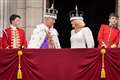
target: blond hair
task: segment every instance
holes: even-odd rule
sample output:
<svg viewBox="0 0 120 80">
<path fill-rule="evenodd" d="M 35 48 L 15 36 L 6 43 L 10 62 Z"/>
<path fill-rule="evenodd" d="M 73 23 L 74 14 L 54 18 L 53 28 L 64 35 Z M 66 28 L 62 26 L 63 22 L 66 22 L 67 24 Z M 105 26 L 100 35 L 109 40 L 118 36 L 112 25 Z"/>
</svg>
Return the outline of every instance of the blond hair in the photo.
<svg viewBox="0 0 120 80">
<path fill-rule="evenodd" d="M 82 20 L 76 20 L 74 21 L 76 26 L 80 27 L 84 27 L 85 26 L 85 22 Z"/>
</svg>

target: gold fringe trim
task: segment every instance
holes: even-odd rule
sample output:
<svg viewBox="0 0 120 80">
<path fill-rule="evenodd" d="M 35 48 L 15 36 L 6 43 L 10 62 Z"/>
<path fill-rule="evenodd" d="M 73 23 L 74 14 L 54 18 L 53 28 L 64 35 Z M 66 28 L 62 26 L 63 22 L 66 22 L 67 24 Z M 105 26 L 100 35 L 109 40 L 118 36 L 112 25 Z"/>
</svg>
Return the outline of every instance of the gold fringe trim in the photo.
<svg viewBox="0 0 120 80">
<path fill-rule="evenodd" d="M 101 49 L 102 59 L 102 64 L 101 75 L 101 79 L 105 79 L 106 78 L 106 74 L 105 67 L 104 68 L 105 64 L 105 60 L 103 59 L 105 59 L 106 49 L 104 48 Z"/>
<path fill-rule="evenodd" d="M 21 57 L 23 54 L 22 50 L 19 50 L 17 54 L 18 54 L 19 59 L 18 68 L 17 75 L 17 79 L 22 79 L 22 75 L 21 66 Z"/>
<path fill-rule="evenodd" d="M 103 67 L 101 70 L 101 77 L 102 79 L 106 78 L 106 76 L 105 69 Z"/>
</svg>

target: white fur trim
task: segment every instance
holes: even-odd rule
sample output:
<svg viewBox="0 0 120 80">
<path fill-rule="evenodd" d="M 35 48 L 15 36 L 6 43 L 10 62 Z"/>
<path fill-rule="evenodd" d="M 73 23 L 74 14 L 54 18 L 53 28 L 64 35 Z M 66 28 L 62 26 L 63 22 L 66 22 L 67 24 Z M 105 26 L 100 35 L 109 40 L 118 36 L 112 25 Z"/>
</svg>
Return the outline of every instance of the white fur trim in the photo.
<svg viewBox="0 0 120 80">
<path fill-rule="evenodd" d="M 83 17 L 72 17 L 71 16 L 70 21 L 73 20 L 77 19 L 78 20 L 84 20 Z"/>
<path fill-rule="evenodd" d="M 49 15 L 44 15 L 44 17 L 48 17 L 52 18 L 57 19 L 57 16 Z"/>
</svg>

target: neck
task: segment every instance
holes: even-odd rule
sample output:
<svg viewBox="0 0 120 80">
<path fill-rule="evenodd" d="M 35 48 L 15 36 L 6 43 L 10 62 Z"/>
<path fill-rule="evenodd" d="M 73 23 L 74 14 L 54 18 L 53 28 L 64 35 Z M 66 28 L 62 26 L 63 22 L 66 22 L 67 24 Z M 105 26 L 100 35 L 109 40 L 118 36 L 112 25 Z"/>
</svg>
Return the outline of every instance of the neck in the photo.
<svg viewBox="0 0 120 80">
<path fill-rule="evenodd" d="M 10 24 L 14 27 L 16 27 L 18 26 L 14 24 Z"/>
<path fill-rule="evenodd" d="M 109 26 L 115 28 L 117 28 L 118 25 L 116 24 L 111 24 L 110 22 Z"/>
<path fill-rule="evenodd" d="M 75 28 L 75 31 L 76 33 L 80 31 L 82 29 L 80 28 Z"/>
</svg>

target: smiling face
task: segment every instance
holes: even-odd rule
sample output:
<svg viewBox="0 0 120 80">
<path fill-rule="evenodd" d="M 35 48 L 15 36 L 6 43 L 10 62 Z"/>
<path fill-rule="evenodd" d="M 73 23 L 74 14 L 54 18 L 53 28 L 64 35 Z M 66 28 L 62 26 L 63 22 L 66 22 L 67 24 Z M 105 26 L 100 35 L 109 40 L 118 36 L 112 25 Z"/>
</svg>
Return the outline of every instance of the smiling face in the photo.
<svg viewBox="0 0 120 80">
<path fill-rule="evenodd" d="M 45 22 L 48 27 L 50 28 L 54 26 L 55 20 L 54 18 L 48 17 L 46 19 L 45 17 Z"/>
<path fill-rule="evenodd" d="M 85 24 L 83 20 L 78 20 L 76 19 L 71 21 L 72 27 L 73 28 L 80 28 L 85 26 Z"/>
<path fill-rule="evenodd" d="M 109 20 L 110 24 L 114 25 L 118 24 L 118 17 L 115 16 L 111 16 Z"/>
</svg>

